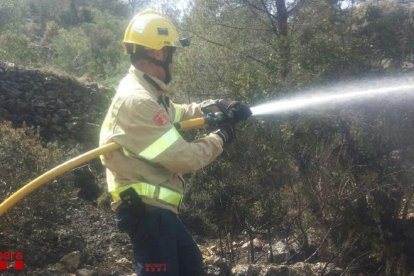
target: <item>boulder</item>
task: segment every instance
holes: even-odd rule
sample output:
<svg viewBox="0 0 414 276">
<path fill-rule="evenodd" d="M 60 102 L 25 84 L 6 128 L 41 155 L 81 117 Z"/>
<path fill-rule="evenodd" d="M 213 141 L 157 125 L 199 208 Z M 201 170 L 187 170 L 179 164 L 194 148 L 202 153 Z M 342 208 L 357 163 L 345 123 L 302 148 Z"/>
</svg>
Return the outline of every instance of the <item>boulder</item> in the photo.
<svg viewBox="0 0 414 276">
<path fill-rule="evenodd" d="M 212 257 L 204 260 L 204 267 L 205 275 L 208 276 L 226 276 L 230 275 L 230 265 L 228 261 L 226 259 L 215 256 Z"/>
<path fill-rule="evenodd" d="M 74 251 L 64 256 L 60 259 L 60 263 L 63 264 L 67 271 L 74 271 L 79 268 L 80 263 L 81 255 L 80 251 Z"/>
</svg>

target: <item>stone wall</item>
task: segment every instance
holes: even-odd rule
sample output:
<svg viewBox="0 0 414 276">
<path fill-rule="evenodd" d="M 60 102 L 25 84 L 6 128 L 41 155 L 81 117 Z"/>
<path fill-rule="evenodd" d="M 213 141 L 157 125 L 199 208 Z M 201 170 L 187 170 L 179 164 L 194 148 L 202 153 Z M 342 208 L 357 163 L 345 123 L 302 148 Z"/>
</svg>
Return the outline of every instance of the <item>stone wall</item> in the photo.
<svg viewBox="0 0 414 276">
<path fill-rule="evenodd" d="M 67 144 L 73 144 L 80 143 L 86 146 L 97 146 L 100 126 L 109 106 L 111 97 L 116 93 L 111 89 L 104 89 L 95 84 L 89 85 L 81 83 L 73 79 L 39 71 L 20 68 L 13 64 L 0 62 L 0 121 L 11 121 L 16 128 L 25 125 L 38 127 L 41 135 L 47 142 L 57 140 Z"/>
</svg>

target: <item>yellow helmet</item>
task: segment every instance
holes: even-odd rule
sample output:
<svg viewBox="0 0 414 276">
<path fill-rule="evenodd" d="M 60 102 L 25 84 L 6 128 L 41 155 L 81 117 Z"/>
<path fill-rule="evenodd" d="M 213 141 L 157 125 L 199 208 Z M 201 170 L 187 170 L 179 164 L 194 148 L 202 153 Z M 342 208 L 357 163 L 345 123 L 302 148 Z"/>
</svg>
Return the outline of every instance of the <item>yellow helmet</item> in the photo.
<svg viewBox="0 0 414 276">
<path fill-rule="evenodd" d="M 151 10 L 145 10 L 137 14 L 130 22 L 125 32 L 124 38 L 122 42 L 123 47 L 126 53 L 134 53 L 136 45 L 139 45 L 149 49 L 160 50 L 164 47 L 184 47 L 189 45 L 189 41 L 186 39 L 179 39 L 177 31 L 175 27 L 171 22 L 171 21 L 158 12 Z M 129 44 L 133 47 L 128 47 Z"/>
</svg>

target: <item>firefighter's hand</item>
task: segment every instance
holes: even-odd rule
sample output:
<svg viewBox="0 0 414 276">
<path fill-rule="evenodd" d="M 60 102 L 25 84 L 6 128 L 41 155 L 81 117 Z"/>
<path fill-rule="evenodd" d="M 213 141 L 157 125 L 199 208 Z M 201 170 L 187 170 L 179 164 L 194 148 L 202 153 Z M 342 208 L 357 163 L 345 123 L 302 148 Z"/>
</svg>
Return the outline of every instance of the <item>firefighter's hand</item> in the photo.
<svg viewBox="0 0 414 276">
<path fill-rule="evenodd" d="M 236 133 L 234 125 L 233 125 L 229 123 L 225 123 L 221 125 L 220 125 L 219 129 L 218 129 L 212 133 L 214 133 L 220 136 L 220 137 L 223 141 L 223 144 L 226 145 L 232 142 L 236 137 Z"/>
</svg>

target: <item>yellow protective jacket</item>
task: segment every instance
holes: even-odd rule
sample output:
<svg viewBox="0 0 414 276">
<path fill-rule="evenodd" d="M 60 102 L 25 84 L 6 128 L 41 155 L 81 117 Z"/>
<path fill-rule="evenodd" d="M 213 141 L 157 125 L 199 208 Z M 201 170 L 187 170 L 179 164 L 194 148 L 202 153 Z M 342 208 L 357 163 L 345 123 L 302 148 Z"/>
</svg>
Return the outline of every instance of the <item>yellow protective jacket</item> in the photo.
<svg viewBox="0 0 414 276">
<path fill-rule="evenodd" d="M 100 135 L 100 146 L 112 141 L 122 145 L 121 149 L 101 156 L 101 160 L 106 169 L 108 189 L 114 201 L 112 206 L 115 210 L 120 202 L 119 193 L 129 187 L 133 187 L 143 200 L 147 204 L 168 209 L 178 214 L 178 207 L 182 199 L 184 182 L 181 175 L 198 169 L 210 163 L 222 152 L 223 142 L 217 134 L 210 134 L 203 138 L 190 142 L 185 141 L 173 125 L 176 122 L 202 116 L 201 104 L 178 105 L 170 101 L 166 95 L 169 91 L 169 87 L 159 80 L 144 73 L 132 66 L 126 76 L 122 79 L 103 123 Z"/>
</svg>

